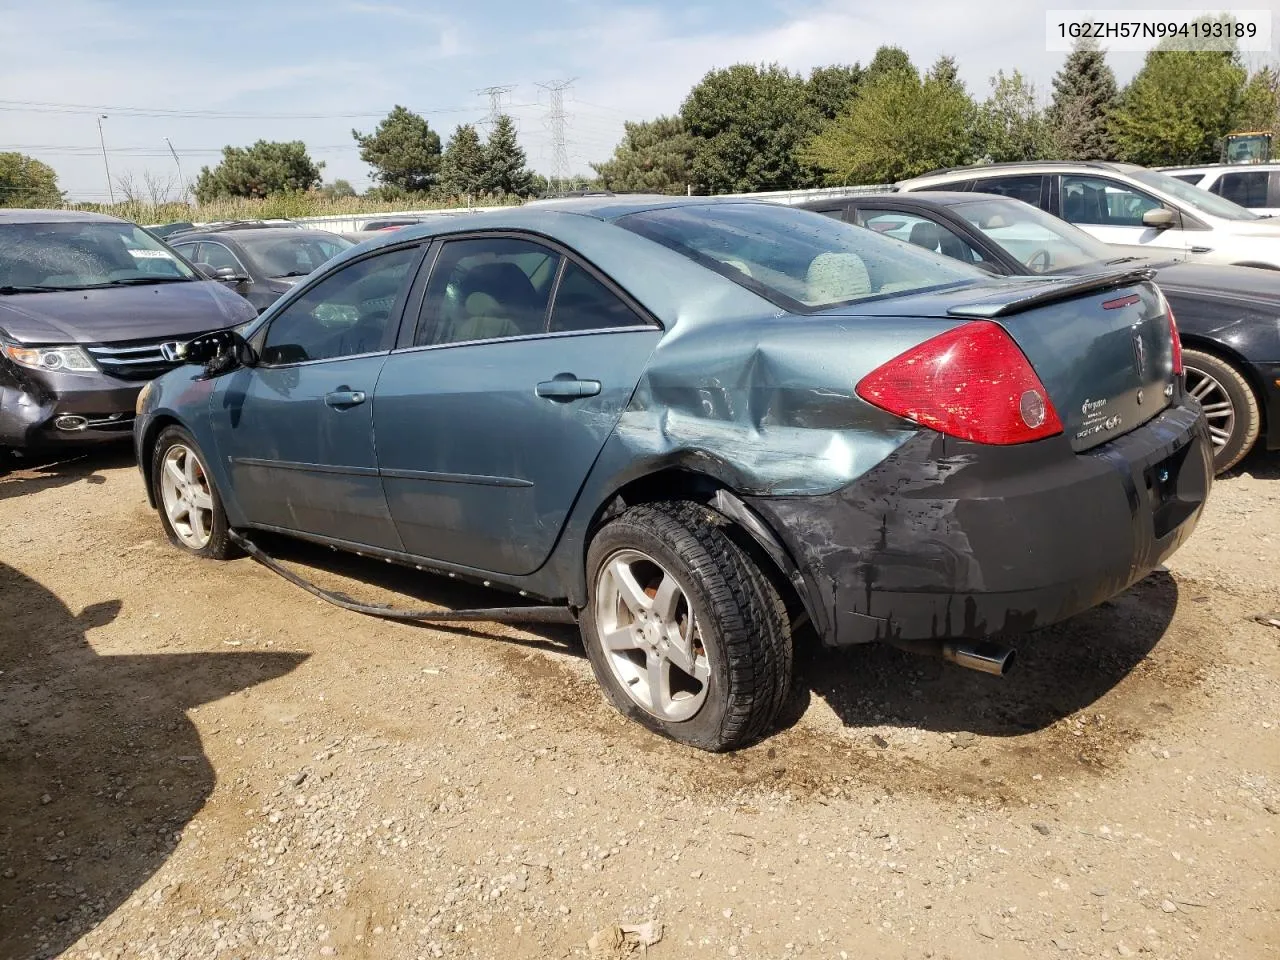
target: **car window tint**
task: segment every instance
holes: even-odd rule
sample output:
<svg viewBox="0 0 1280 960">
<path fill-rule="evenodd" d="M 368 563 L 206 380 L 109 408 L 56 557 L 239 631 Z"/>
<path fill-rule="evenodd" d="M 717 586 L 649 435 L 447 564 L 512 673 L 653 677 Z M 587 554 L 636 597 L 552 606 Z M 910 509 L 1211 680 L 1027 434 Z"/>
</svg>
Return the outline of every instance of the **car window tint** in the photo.
<svg viewBox="0 0 1280 960">
<path fill-rule="evenodd" d="M 1248 172 L 1224 173 L 1213 187 L 1213 192 L 1244 207 L 1267 207 L 1268 173 L 1261 171 L 1251 171 Z"/>
<path fill-rule="evenodd" d="M 548 300 L 561 255 L 532 241 L 502 237 L 453 240 L 444 244 L 432 272 L 415 335 L 415 345 L 435 345 L 538 334 L 546 331 Z"/>
<path fill-rule="evenodd" d="M 813 211 L 837 220 L 844 220 L 844 213 L 843 208 L 836 207 L 838 208 L 827 208 Z"/>
<path fill-rule="evenodd" d="M 206 241 L 201 244 L 201 256 L 205 259 L 202 261 L 217 269 L 229 267 L 241 274 L 245 273 L 244 269 L 238 260 L 225 245 Z"/>
<path fill-rule="evenodd" d="M 976 180 L 972 191 L 1010 197 L 1036 206 L 1040 206 L 1043 177 L 1039 175 L 1023 175 L 1019 176 L 984 178 Z"/>
<path fill-rule="evenodd" d="M 864 208 L 859 211 L 862 225 L 878 233 L 966 263 L 974 264 L 987 261 L 980 252 L 946 226 L 931 219 L 916 214 L 897 211 Z"/>
<path fill-rule="evenodd" d="M 339 269 L 308 290 L 271 321 L 262 353 L 263 363 L 282 364 L 350 356 L 389 349 L 395 334 L 394 323 L 397 305 L 405 290 L 410 270 L 419 255 L 418 248 L 410 246 L 354 262 Z"/>
<path fill-rule="evenodd" d="M 565 267 L 554 301 L 549 328 L 550 332 L 563 332 L 645 325 L 645 321 L 639 316 L 618 296 L 578 264 L 569 261 Z"/>
<path fill-rule="evenodd" d="M 1192 173 L 1190 174 L 1170 174 L 1173 178 L 1194 186 L 1200 184 L 1206 175 L 1202 173 Z"/>
<path fill-rule="evenodd" d="M 1062 216 L 1070 223 L 1118 226 L 1142 226 L 1142 216 L 1149 210 L 1161 207 L 1161 203 L 1152 197 L 1118 182 L 1101 178 L 1074 176 L 1064 176 L 1062 180 Z"/>
<path fill-rule="evenodd" d="M 185 243 L 183 244 L 172 244 L 174 249 L 189 261 L 193 263 L 202 262 L 198 260 L 198 244 L 194 243 Z"/>
</svg>

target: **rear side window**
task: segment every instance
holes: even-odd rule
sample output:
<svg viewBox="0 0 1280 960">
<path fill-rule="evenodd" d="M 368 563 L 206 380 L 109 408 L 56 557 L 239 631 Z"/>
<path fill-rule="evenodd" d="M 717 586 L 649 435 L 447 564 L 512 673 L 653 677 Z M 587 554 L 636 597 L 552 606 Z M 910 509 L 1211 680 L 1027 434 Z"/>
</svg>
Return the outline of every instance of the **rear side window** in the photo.
<svg viewBox="0 0 1280 960">
<path fill-rule="evenodd" d="M 646 325 L 645 321 L 634 312 L 622 299 L 582 267 L 570 260 L 565 266 L 555 297 L 549 328 L 550 332 L 569 332 Z"/>
<path fill-rule="evenodd" d="M 703 204 L 685 204 L 625 215 L 614 221 L 620 226 L 676 252 L 792 312 L 804 313 L 892 294 L 915 292 L 968 282 L 987 277 L 981 271 L 882 236 L 861 227 L 793 207 L 757 202 L 715 202 Z"/>
<path fill-rule="evenodd" d="M 561 257 L 556 251 L 530 241 L 505 236 L 448 241 L 443 247 L 432 272 L 415 335 L 415 346 L 437 345 L 533 335 L 545 332 L 548 306 Z"/>
<path fill-rule="evenodd" d="M 1268 206 L 1267 195 L 1269 173 L 1261 171 L 1224 173 L 1212 187 L 1213 192 L 1244 207 L 1264 207 Z"/>
<path fill-rule="evenodd" d="M 1039 207 L 1041 200 L 1043 177 L 1038 175 L 1023 175 L 1019 176 L 984 178 L 975 181 L 972 191 L 1010 197 Z"/>
</svg>

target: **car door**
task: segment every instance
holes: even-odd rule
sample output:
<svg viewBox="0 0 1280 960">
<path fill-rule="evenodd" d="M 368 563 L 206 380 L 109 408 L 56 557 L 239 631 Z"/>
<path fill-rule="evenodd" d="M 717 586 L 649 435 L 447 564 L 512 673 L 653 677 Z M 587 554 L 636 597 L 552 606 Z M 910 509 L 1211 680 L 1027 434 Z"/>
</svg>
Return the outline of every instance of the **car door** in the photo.
<svg viewBox="0 0 1280 960">
<path fill-rule="evenodd" d="M 1160 200 L 1121 181 L 1101 176 L 1066 174 L 1061 177 L 1057 215 L 1108 244 L 1127 246 L 1185 251 L 1187 244 L 1186 234 L 1180 223 L 1164 229 L 1145 226 L 1142 219 L 1147 211 L 1165 206 Z"/>
<path fill-rule="evenodd" d="M 440 246 L 422 302 L 413 338 L 389 357 L 373 401 L 379 464 L 392 517 L 407 551 L 422 557 L 496 573 L 525 574 L 536 570 L 550 553 L 587 474 L 631 396 L 647 360 L 662 335 L 660 327 L 610 281 L 562 249 L 528 237 L 493 234 L 450 239 Z"/>
<path fill-rule="evenodd" d="M 418 244 L 375 253 L 339 266 L 290 300 L 254 339 L 261 362 L 223 377 L 211 402 L 219 453 L 226 458 L 234 495 L 252 524 L 388 549 L 401 548 L 377 471 L 371 403 L 381 369 L 395 340 L 406 292 L 422 253 Z"/>
</svg>

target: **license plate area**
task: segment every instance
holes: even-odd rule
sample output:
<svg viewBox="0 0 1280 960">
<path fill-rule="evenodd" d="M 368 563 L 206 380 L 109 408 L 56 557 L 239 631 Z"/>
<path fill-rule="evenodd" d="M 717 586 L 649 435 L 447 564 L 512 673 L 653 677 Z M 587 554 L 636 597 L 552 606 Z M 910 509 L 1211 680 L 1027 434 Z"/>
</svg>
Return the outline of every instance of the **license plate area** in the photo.
<svg viewBox="0 0 1280 960">
<path fill-rule="evenodd" d="M 1161 539 L 1177 528 L 1203 504 L 1207 491 L 1203 471 L 1187 466 L 1193 446 L 1187 442 L 1175 453 L 1145 468 L 1143 474 L 1148 500 L 1151 505 L 1154 537 Z"/>
</svg>

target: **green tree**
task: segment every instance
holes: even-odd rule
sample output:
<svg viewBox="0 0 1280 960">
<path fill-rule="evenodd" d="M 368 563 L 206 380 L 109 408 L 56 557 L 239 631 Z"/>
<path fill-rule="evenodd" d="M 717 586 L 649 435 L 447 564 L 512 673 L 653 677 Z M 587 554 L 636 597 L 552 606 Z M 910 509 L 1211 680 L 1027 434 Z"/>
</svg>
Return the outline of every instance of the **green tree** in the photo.
<svg viewBox="0 0 1280 960">
<path fill-rule="evenodd" d="M 842 112 L 856 96 L 864 73 L 860 66 L 854 65 L 833 65 L 813 68 L 807 82 L 807 93 L 810 106 L 824 121 L 832 120 Z"/>
<path fill-rule="evenodd" d="M 1148 166 L 1213 162 L 1218 158 L 1219 140 L 1233 129 L 1241 113 L 1246 72 L 1232 53 L 1222 51 L 1157 49 L 1148 54 L 1143 66 L 1123 94 L 1119 105 L 1110 116 L 1109 128 L 1119 158 Z"/>
<path fill-rule="evenodd" d="M 1274 66 L 1264 66 L 1251 75 L 1242 93 L 1240 115 L 1237 121 L 1239 128 L 1249 130 L 1264 130 L 1276 131 L 1280 126 L 1280 74 Z"/>
<path fill-rule="evenodd" d="M 373 134 L 365 135 L 353 129 L 351 134 L 359 146 L 361 159 L 373 168 L 375 179 L 386 185 L 392 185 L 407 193 L 426 191 L 436 183 L 441 161 L 441 143 L 439 135 L 431 130 L 425 118 L 397 104 L 378 125 Z"/>
<path fill-rule="evenodd" d="M 505 114 L 498 117 L 485 145 L 485 170 L 479 186 L 483 192 L 499 194 L 511 194 L 523 197 L 531 196 L 534 191 L 533 173 L 527 168 L 525 151 L 520 147 L 512 119 Z"/>
<path fill-rule="evenodd" d="M 41 161 L 17 152 L 0 152 L 0 207 L 36 208 L 60 207 L 64 201 L 63 192 L 58 189 L 56 172 Z"/>
<path fill-rule="evenodd" d="M 309 191 L 320 184 L 323 163 L 316 163 L 310 158 L 302 141 L 274 142 L 259 140 L 249 148 L 224 146 L 222 160 L 215 168 L 203 167 L 195 183 L 195 195 L 201 204 L 222 197 L 266 197 L 274 194 Z"/>
<path fill-rule="evenodd" d="M 865 86 L 849 109 L 810 140 L 800 151 L 803 159 L 825 171 L 827 183 L 892 182 L 924 173 L 933 169 L 967 163 L 973 159 L 972 134 L 974 103 L 959 84 L 934 77 L 923 79 L 913 71 L 892 70 Z"/>
<path fill-rule="evenodd" d="M 926 75 L 927 78 L 943 83 L 963 88 L 963 85 L 959 79 L 958 65 L 954 57 L 947 55 L 941 55 L 930 68 Z"/>
<path fill-rule="evenodd" d="M 681 119 L 695 141 L 690 173 L 697 192 L 710 194 L 787 189 L 808 186 L 816 181 L 815 172 L 797 159 L 796 148 L 817 130 L 819 117 L 809 102 L 804 79 L 777 65 L 758 66 L 741 64 L 710 72 L 693 88 L 681 107 Z"/>
<path fill-rule="evenodd" d="M 992 162 L 1011 162 L 1045 159 L 1053 150 L 1052 140 L 1047 122 L 1036 101 L 1035 86 L 1016 70 L 1008 76 L 1001 70 L 991 79 L 992 93 L 979 107 L 975 124 L 976 148 L 979 154 Z"/>
<path fill-rule="evenodd" d="M 1114 148 L 1108 128 L 1108 118 L 1117 105 L 1119 95 L 1114 73 L 1106 61 L 1105 54 L 1092 38 L 1078 40 L 1052 81 L 1053 95 L 1046 117 L 1053 139 L 1053 151 L 1060 160 L 1102 160 L 1114 158 Z"/>
<path fill-rule="evenodd" d="M 863 83 L 870 83 L 889 74 L 899 72 L 916 73 L 917 71 L 906 51 L 898 46 L 883 45 L 876 50 L 872 60 L 863 73 L 862 79 Z"/>
<path fill-rule="evenodd" d="M 325 199 L 336 199 L 356 197 L 358 194 L 349 181 L 339 178 L 328 184 L 323 184 L 316 190 Z"/>
<path fill-rule="evenodd" d="M 440 191 L 447 196 L 458 197 L 467 197 L 479 194 L 487 166 L 485 148 L 474 126 L 462 123 L 455 130 L 443 154 L 440 169 Z"/>
<path fill-rule="evenodd" d="M 620 192 L 683 194 L 690 181 L 695 142 L 678 116 L 662 116 L 651 121 L 625 122 L 623 138 L 608 161 L 592 165 L 604 189 Z"/>
</svg>

